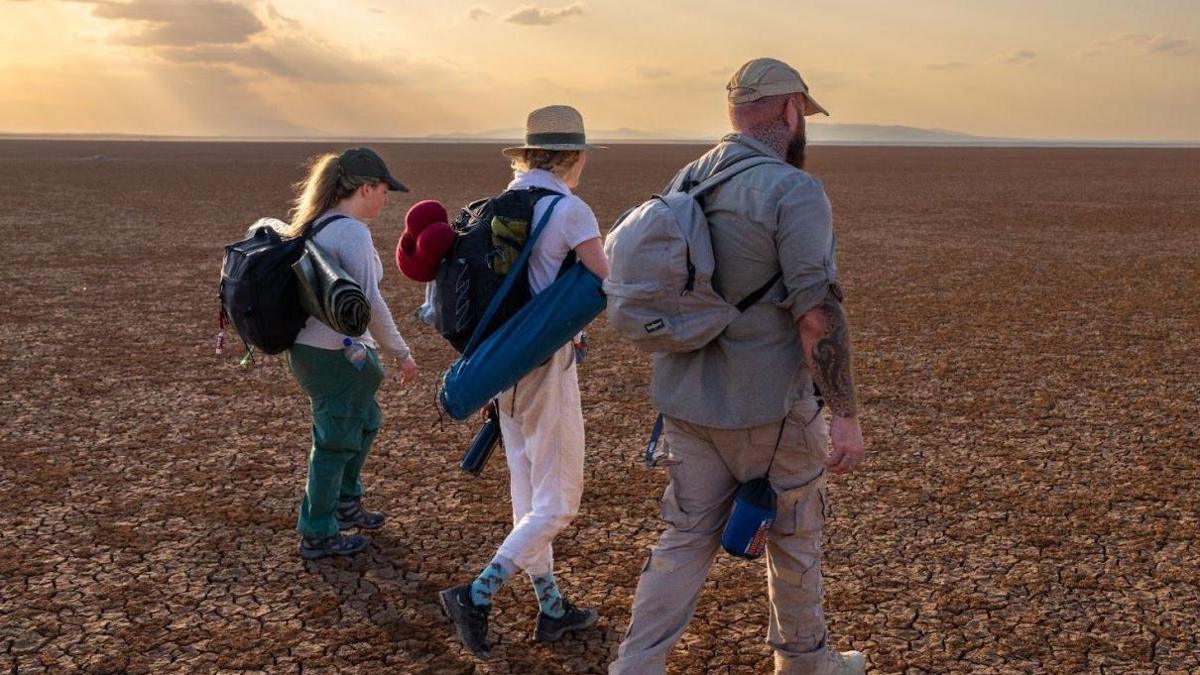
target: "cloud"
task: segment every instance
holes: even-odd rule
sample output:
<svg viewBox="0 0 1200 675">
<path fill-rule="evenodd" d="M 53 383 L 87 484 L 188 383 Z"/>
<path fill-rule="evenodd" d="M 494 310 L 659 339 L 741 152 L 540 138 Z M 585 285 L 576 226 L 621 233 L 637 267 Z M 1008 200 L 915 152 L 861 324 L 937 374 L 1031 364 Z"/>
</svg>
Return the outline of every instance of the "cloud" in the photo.
<svg viewBox="0 0 1200 675">
<path fill-rule="evenodd" d="M 338 84 L 400 84 L 400 75 L 372 62 L 360 61 L 331 46 L 304 38 L 288 37 L 275 40 L 268 44 L 230 47 L 201 46 L 186 48 L 164 48 L 155 52 L 161 57 L 174 63 L 222 67 L 226 66 L 253 73 L 267 74 L 296 82 Z"/>
<path fill-rule="evenodd" d="M 473 6 L 468 9 L 467 17 L 473 21 L 477 21 L 491 18 L 493 14 L 485 8 L 477 6 Z"/>
<path fill-rule="evenodd" d="M 127 2 L 102 2 L 95 5 L 91 13 L 99 18 L 148 24 L 136 31 L 119 39 L 123 43 L 141 46 L 187 46 L 207 44 L 237 44 L 264 30 L 265 26 L 260 19 L 245 6 L 224 0 L 131 0 Z"/>
<path fill-rule="evenodd" d="M 116 37 L 113 41 L 145 48 L 151 54 L 169 63 L 190 68 L 193 74 L 205 69 L 214 73 L 205 81 L 212 81 L 218 72 L 224 72 L 236 82 L 268 75 L 295 82 L 333 84 L 399 84 L 402 78 L 394 71 L 376 62 L 358 60 L 341 49 L 306 36 L 301 23 L 282 14 L 271 3 L 265 4 L 265 13 L 272 26 L 270 30 L 245 6 L 226 0 L 133 0 L 118 3 L 105 0 L 77 0 L 95 4 L 93 15 L 106 19 L 150 24 L 139 32 Z"/>
<path fill-rule="evenodd" d="M 550 25 L 566 19 L 572 16 L 578 16 L 584 14 L 584 5 L 580 3 L 575 3 L 556 9 L 549 9 L 526 6 L 519 9 L 504 17 L 503 21 L 524 25 Z"/>
<path fill-rule="evenodd" d="M 970 64 L 959 61 L 948 61 L 946 62 L 931 63 L 926 65 L 927 69 L 940 71 L 957 70 L 968 68 Z"/>
<path fill-rule="evenodd" d="M 1184 56 L 1197 52 L 1198 46 L 1196 41 L 1184 38 L 1178 38 L 1163 34 L 1154 35 L 1142 34 L 1126 34 L 1118 37 L 1117 41 L 1121 44 L 1131 47 L 1148 54 L 1156 54 L 1176 56 Z"/>
<path fill-rule="evenodd" d="M 273 22 L 292 29 L 300 29 L 302 24 L 298 21 L 286 16 L 281 13 L 271 4 L 267 4 L 266 7 L 268 16 Z"/>
<path fill-rule="evenodd" d="M 1029 49 L 1018 49 L 1006 53 L 1000 56 L 999 60 L 1003 63 L 1011 65 L 1019 65 L 1030 66 L 1037 58 L 1037 53 Z"/>
<path fill-rule="evenodd" d="M 1080 52 L 1080 56 L 1087 58 L 1097 57 L 1118 50 L 1130 51 L 1145 56 L 1158 56 L 1181 57 L 1188 56 L 1200 51 L 1200 43 L 1193 39 L 1176 37 L 1164 34 L 1127 33 L 1094 42 Z"/>
<path fill-rule="evenodd" d="M 671 71 L 657 67 L 647 66 L 637 66 L 634 71 L 638 77 L 648 79 L 662 79 L 672 75 Z"/>
</svg>

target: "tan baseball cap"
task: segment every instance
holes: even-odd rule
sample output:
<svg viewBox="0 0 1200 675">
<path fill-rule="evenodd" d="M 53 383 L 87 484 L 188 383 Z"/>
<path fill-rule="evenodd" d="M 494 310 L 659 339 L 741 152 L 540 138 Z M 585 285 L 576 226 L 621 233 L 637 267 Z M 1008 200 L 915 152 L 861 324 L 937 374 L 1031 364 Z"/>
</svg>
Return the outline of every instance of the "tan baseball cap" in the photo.
<svg viewBox="0 0 1200 675">
<path fill-rule="evenodd" d="M 729 103 L 738 104 L 752 102 L 767 96 L 795 93 L 803 93 L 808 103 L 805 107 L 805 116 L 820 112 L 828 116 L 829 112 L 813 98 L 808 87 L 798 71 L 782 61 L 765 57 L 752 60 L 743 65 L 733 76 L 727 85 Z"/>
</svg>

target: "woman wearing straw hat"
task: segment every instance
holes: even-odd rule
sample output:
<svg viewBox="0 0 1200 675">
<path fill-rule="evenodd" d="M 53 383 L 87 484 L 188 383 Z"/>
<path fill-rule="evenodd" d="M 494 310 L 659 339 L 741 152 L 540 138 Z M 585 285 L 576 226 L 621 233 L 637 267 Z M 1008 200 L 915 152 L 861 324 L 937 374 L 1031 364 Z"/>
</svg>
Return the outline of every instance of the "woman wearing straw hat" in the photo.
<svg viewBox="0 0 1200 675">
<path fill-rule="evenodd" d="M 383 269 L 366 222 L 377 217 L 386 204 L 388 191 L 408 191 L 392 176 L 378 154 L 366 147 L 315 157 L 296 198 L 288 235 L 297 236 L 316 224 L 326 225 L 312 239 L 360 285 L 372 307 L 367 331 L 358 339 L 366 358 L 357 362 L 349 360 L 355 342 L 311 316 L 288 351 L 288 362 L 296 378 L 310 398 L 313 419 L 308 478 L 296 528 L 302 536 L 298 552 L 304 560 L 357 553 L 369 545 L 366 536 L 340 534 L 346 529 L 374 530 L 384 525 L 384 515 L 366 510 L 362 504 L 363 486 L 359 475 L 382 419 L 375 395 L 385 375 L 376 347 L 381 347 L 399 360 L 403 383 L 414 379 L 418 368 L 379 291 L 378 283 Z"/>
<path fill-rule="evenodd" d="M 599 617 L 594 609 L 578 608 L 563 598 L 553 575 L 552 541 L 578 512 L 583 485 L 584 434 L 574 346 L 568 343 L 542 366 L 525 376 L 511 389 L 502 393 L 497 401 L 510 480 L 514 525 L 497 552 L 473 582 L 440 592 L 441 603 L 466 647 L 480 658 L 487 658 L 490 649 L 487 637 L 488 616 L 495 592 L 520 569 L 530 576 L 540 608 L 534 639 L 545 642 L 557 641 L 566 632 L 591 627 Z M 609 271 L 595 215 L 587 204 L 571 192 L 578 186 L 586 160 L 586 151 L 599 146 L 587 145 L 582 116 L 573 107 L 558 105 L 536 109 L 527 118 L 525 144 L 502 151 L 511 159 L 514 176 L 506 190 L 541 189 L 564 195 L 554 206 L 554 196 L 537 201 L 531 222 L 538 223 L 550 208 L 550 217 L 531 251 L 527 271 L 532 293 L 537 294 L 552 283 L 570 253 L 603 280 Z"/>
</svg>

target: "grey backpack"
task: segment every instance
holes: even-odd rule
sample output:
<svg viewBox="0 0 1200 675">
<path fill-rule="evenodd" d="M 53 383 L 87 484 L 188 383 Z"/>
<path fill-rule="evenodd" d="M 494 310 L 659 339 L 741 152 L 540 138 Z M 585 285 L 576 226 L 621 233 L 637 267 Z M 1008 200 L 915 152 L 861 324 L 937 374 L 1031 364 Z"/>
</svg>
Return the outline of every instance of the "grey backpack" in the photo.
<svg viewBox="0 0 1200 675">
<path fill-rule="evenodd" d="M 712 286 L 715 262 L 708 221 L 697 198 L 709 189 L 754 166 L 782 161 L 771 157 L 757 155 L 721 169 L 685 192 L 677 184 L 665 195 L 657 195 L 627 212 L 619 219 L 607 237 L 604 248 L 611 265 L 610 277 L 603 284 L 608 297 L 607 316 L 611 327 L 641 350 L 654 353 L 687 352 L 698 350 L 716 338 L 743 311 L 758 301 L 780 278 L 779 274 L 735 305 L 728 302 Z"/>
</svg>

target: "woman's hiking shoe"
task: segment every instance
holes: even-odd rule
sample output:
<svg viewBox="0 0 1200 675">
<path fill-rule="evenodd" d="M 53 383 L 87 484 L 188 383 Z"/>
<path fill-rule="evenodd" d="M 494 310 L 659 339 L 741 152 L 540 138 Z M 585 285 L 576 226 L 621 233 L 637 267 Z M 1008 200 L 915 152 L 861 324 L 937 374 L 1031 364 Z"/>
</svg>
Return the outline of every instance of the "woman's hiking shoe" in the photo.
<svg viewBox="0 0 1200 675">
<path fill-rule="evenodd" d="M 380 528 L 385 522 L 386 518 L 384 514 L 366 510 L 362 505 L 362 497 L 349 500 L 339 500 L 336 514 L 339 530 L 345 530 L 357 527 L 362 529 L 373 530 Z"/>
<path fill-rule="evenodd" d="M 476 605 L 471 598 L 471 585 L 468 584 L 441 591 L 439 595 L 440 601 L 445 614 L 453 623 L 464 646 L 480 659 L 487 659 L 490 655 L 490 645 L 487 640 L 488 618 L 491 605 Z"/>
<path fill-rule="evenodd" d="M 369 541 L 367 537 L 359 535 L 350 536 L 337 534 L 330 537 L 318 538 L 302 537 L 298 551 L 300 557 L 306 560 L 313 560 L 329 556 L 346 556 L 355 554 L 365 549 L 368 545 Z"/>
<path fill-rule="evenodd" d="M 564 613 L 561 618 L 553 618 L 543 612 L 539 612 L 535 636 L 535 640 L 539 642 L 556 642 L 567 632 L 585 629 L 594 625 L 598 619 L 598 613 L 596 609 L 590 608 L 578 608 L 563 599 Z"/>
</svg>

